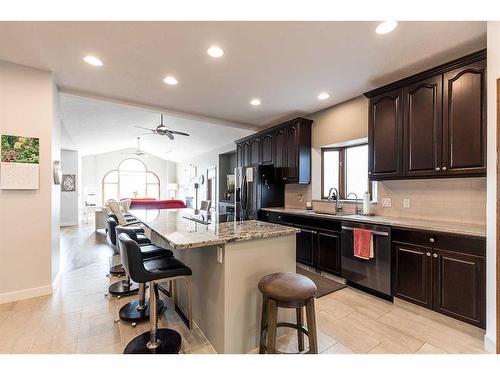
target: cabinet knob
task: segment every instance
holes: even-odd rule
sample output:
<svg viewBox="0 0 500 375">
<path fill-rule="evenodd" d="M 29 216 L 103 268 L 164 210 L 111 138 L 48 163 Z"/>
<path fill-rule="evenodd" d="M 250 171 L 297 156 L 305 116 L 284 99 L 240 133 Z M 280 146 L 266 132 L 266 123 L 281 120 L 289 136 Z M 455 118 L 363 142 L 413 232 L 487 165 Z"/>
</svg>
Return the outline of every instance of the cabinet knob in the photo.
<svg viewBox="0 0 500 375">
<path fill-rule="evenodd" d="M 431 255 L 430 251 L 429 253 L 428 251 L 426 254 L 427 257 L 430 257 Z"/>
<path fill-rule="evenodd" d="M 373 173 L 371 171 L 367 173 L 370 175 Z"/>
<path fill-rule="evenodd" d="M 429 237 L 429 242 L 432 243 L 436 242 L 435 241 L 435 239 L 431 237 L 430 239 Z"/>
<path fill-rule="evenodd" d="M 440 167 L 436 167 L 435 169 L 436 171 L 440 171 L 442 169 Z"/>
<path fill-rule="evenodd" d="M 443 166 L 442 169 L 444 171 L 448 170 L 446 169 L 448 168 Z"/>
<path fill-rule="evenodd" d="M 438 256 L 435 252 L 433 255 L 434 258 L 437 258 Z"/>
</svg>

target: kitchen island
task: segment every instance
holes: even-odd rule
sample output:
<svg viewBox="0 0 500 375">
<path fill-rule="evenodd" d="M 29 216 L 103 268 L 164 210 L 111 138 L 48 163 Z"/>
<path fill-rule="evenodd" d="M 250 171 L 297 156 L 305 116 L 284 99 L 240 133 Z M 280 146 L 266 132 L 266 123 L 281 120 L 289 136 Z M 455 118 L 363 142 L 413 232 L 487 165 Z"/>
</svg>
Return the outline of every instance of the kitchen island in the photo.
<svg viewBox="0 0 500 375">
<path fill-rule="evenodd" d="M 274 272 L 295 272 L 296 262 L 296 247 L 295 235 L 298 229 L 275 224 L 252 220 L 248 221 L 228 222 L 216 215 L 197 214 L 191 209 L 165 209 L 163 210 L 144 210 L 130 211 L 146 226 L 146 234 L 155 244 L 171 249 L 176 257 L 192 269 L 192 293 L 193 319 L 218 353 L 246 353 L 257 347 L 259 343 L 261 296 L 257 286 L 261 277 Z M 178 282 L 179 304 L 186 306 L 186 302 L 182 282 Z M 293 311 L 282 310 L 278 319 L 294 319 Z"/>
</svg>

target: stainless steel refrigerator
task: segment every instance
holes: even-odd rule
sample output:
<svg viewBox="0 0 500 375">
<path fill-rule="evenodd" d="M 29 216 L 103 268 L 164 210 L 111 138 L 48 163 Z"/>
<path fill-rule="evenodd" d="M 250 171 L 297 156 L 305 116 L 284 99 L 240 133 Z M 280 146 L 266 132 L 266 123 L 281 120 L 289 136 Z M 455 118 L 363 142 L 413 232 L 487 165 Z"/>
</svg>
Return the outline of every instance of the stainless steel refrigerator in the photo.
<svg viewBox="0 0 500 375">
<path fill-rule="evenodd" d="M 266 207 L 284 207 L 284 184 L 277 180 L 277 171 L 275 167 L 271 165 L 260 165 L 251 167 L 240 167 L 235 169 L 236 185 L 235 203 L 237 220 L 257 220 L 259 209 Z"/>
</svg>

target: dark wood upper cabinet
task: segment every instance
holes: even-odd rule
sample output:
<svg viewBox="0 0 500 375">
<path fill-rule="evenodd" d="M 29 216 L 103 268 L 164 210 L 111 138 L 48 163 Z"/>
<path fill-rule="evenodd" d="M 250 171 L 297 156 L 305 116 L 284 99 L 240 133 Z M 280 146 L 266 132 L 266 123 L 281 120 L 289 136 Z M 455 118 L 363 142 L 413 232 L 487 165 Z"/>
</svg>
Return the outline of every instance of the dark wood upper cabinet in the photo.
<svg viewBox="0 0 500 375">
<path fill-rule="evenodd" d="M 405 176 L 420 176 L 437 175 L 441 173 L 442 116 L 442 76 L 439 75 L 408 86 L 404 88 L 404 140 L 403 144 L 404 172 Z"/>
<path fill-rule="evenodd" d="M 485 327 L 485 285 L 486 283 L 485 258 L 477 256 L 439 249 L 435 249 L 433 255 L 433 265 L 434 285 L 433 289 L 434 303 L 434 310 L 453 317 L 481 327 Z"/>
<path fill-rule="evenodd" d="M 266 134 L 261 137 L 261 160 L 262 164 L 272 164 L 273 162 L 273 135 L 271 134 Z"/>
<path fill-rule="evenodd" d="M 405 244 L 393 243 L 394 255 L 393 280 L 393 295 L 411 302 L 428 308 L 432 308 L 432 282 L 431 273 L 432 249 L 420 246 Z"/>
<path fill-rule="evenodd" d="M 236 145 L 237 163 L 237 167 L 242 167 L 243 165 L 243 144 L 239 143 Z"/>
<path fill-rule="evenodd" d="M 260 164 L 261 156 L 260 142 L 260 138 L 256 138 L 249 141 L 250 155 L 250 165 L 254 166 Z"/>
<path fill-rule="evenodd" d="M 283 179 L 290 182 L 294 182 L 298 180 L 298 157 L 299 159 L 298 150 L 298 131 L 297 126 L 291 125 L 285 129 L 285 166 L 283 170 Z"/>
<path fill-rule="evenodd" d="M 364 94 L 369 100 L 368 144 L 369 148 L 369 176 L 370 180 L 452 177 L 486 176 L 486 50 L 482 50 Z"/>
<path fill-rule="evenodd" d="M 486 59 L 478 62 L 459 68 L 444 74 L 444 90 L 443 101 L 444 105 L 443 128 L 443 169 L 447 175 L 458 174 L 486 174 Z"/>
<path fill-rule="evenodd" d="M 400 177 L 402 173 L 401 163 L 402 119 L 401 105 L 402 99 L 402 90 L 398 89 L 372 98 L 371 97 L 369 111 L 369 176 L 373 179 L 392 177 Z"/>
<path fill-rule="evenodd" d="M 258 133 L 236 141 L 238 156 L 241 152 L 241 165 L 238 158 L 238 165 L 245 166 L 264 164 L 273 164 L 277 170 L 277 178 L 284 183 L 290 183 L 309 184 L 311 177 L 311 129 L 312 121 L 304 118 L 297 118 Z M 241 151 L 238 150 L 241 144 Z"/>
</svg>

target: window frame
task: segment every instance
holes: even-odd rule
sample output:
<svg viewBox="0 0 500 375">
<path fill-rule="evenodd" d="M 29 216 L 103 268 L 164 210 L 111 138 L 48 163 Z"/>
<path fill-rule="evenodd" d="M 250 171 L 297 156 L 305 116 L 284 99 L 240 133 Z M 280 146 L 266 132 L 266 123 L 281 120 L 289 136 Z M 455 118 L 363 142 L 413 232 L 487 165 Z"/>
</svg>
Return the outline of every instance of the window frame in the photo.
<svg viewBox="0 0 500 375">
<path fill-rule="evenodd" d="M 324 192 L 324 153 L 330 151 L 339 151 L 339 193 L 340 199 L 345 200 L 350 200 L 354 201 L 356 199 L 352 198 L 346 199 L 346 190 L 346 150 L 350 148 L 368 145 L 368 142 L 363 142 L 346 146 L 336 147 L 327 147 L 321 148 L 321 199 L 325 199 L 329 198 L 325 195 L 329 192 Z M 372 185 L 367 174 L 368 186 L 368 191 L 370 195 L 370 199 L 372 199 Z M 362 200 L 364 197 L 358 197 L 358 200 Z"/>
<path fill-rule="evenodd" d="M 159 176 L 155 173 L 147 168 L 147 165 L 141 160 L 134 158 L 126 158 L 119 163 L 117 168 L 109 171 L 105 173 L 102 179 L 101 185 L 102 193 L 102 204 L 105 205 L 105 185 L 117 185 L 117 189 L 118 199 L 120 199 L 121 191 L 120 187 L 121 183 L 120 172 L 120 168 L 123 163 L 128 160 L 135 160 L 141 163 L 144 167 L 144 177 L 145 193 L 147 197 L 149 193 L 149 186 L 151 185 L 158 186 L 158 199 L 162 198 L 161 197 L 161 182 Z M 105 182 L 106 178 L 109 174 L 117 171 L 117 175 L 118 179 L 117 182 Z M 154 183 L 148 182 L 148 174 L 153 175 L 157 181 Z M 122 170 L 123 172 L 126 170 Z"/>
</svg>

